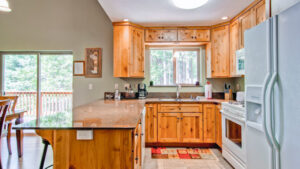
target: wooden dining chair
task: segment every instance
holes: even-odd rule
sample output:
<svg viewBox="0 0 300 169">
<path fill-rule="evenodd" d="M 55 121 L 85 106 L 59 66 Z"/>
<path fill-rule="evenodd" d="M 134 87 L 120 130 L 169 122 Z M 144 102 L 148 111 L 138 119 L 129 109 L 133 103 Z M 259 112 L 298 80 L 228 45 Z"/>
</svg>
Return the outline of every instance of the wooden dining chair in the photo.
<svg viewBox="0 0 300 169">
<path fill-rule="evenodd" d="M 2 135 L 3 131 L 3 129 L 5 121 L 6 115 L 8 111 L 10 104 L 10 100 L 1 100 L 0 103 L 0 136 Z M 3 169 L 2 165 L 1 154 L 1 153 L 0 154 L 0 169 Z M 3 137 L 0 137 L 0 146 L 1 144 L 1 138 Z M 1 152 L 2 152 L 1 149 L 1 145 L 0 147 L 0 152 Z"/>
<path fill-rule="evenodd" d="M 10 105 L 9 103 L 8 111 L 11 113 L 15 113 L 15 109 L 17 104 L 18 96 L 0 96 L 0 100 L 10 100 Z M 10 155 L 12 154 L 11 143 L 11 133 L 13 121 L 9 121 L 4 124 L 7 126 L 7 134 L 6 139 L 7 137 L 7 143 L 8 151 Z"/>
</svg>

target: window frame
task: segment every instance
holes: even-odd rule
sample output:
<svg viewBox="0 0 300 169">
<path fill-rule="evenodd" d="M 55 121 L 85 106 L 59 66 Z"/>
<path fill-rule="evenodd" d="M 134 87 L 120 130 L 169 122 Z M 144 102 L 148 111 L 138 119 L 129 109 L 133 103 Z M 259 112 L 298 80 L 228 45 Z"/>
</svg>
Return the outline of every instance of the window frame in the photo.
<svg viewBox="0 0 300 169">
<path fill-rule="evenodd" d="M 176 85 L 186 86 L 190 87 L 197 86 L 195 82 L 195 84 L 183 83 L 176 83 L 177 77 L 177 60 L 175 56 L 176 51 L 177 52 L 186 51 L 196 51 L 197 53 L 197 80 L 195 81 L 199 82 L 199 86 L 200 86 L 200 78 L 201 80 L 200 74 L 201 66 L 200 62 L 201 58 L 200 57 L 201 47 L 199 46 L 200 47 L 196 46 L 198 47 L 151 47 L 150 46 L 149 51 L 154 50 L 170 50 L 174 51 L 172 52 L 173 70 L 173 85 L 156 85 L 154 84 L 153 86 L 165 87 L 172 86 L 178 86 Z M 150 70 L 151 70 L 151 64 L 152 66 L 151 59 L 151 52 L 149 52 L 150 66 Z M 148 71 L 150 72 L 150 81 L 152 80 L 151 77 L 151 71 Z"/>
</svg>

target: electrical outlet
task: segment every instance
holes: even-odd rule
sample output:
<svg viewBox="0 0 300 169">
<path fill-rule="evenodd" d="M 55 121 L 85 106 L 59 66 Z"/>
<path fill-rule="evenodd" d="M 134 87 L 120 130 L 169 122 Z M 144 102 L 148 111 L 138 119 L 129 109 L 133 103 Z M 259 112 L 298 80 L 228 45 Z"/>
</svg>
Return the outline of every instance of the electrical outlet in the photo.
<svg viewBox="0 0 300 169">
<path fill-rule="evenodd" d="M 93 140 L 93 130 L 77 130 L 76 137 L 77 140 Z"/>
<path fill-rule="evenodd" d="M 88 87 L 89 90 L 92 90 L 93 88 L 93 84 L 89 84 Z"/>
</svg>

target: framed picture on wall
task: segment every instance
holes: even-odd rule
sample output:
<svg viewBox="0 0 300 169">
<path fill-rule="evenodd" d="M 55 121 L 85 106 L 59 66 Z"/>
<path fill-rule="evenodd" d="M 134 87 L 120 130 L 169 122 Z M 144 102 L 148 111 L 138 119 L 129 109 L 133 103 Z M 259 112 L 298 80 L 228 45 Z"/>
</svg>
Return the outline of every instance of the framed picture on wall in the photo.
<svg viewBox="0 0 300 169">
<path fill-rule="evenodd" d="M 102 49 L 100 48 L 86 48 L 85 65 L 85 77 L 94 77 L 94 78 L 98 77 L 102 77 Z"/>
<path fill-rule="evenodd" d="M 73 76 L 85 76 L 85 61 L 74 61 L 73 64 Z"/>
</svg>

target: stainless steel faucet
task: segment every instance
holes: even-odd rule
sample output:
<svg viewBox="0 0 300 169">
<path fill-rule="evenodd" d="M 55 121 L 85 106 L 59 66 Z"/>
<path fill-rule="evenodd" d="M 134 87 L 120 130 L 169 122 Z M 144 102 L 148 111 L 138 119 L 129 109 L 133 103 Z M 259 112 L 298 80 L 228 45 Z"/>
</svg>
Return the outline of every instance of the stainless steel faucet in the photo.
<svg viewBox="0 0 300 169">
<path fill-rule="evenodd" d="M 178 84 L 177 86 L 176 97 L 177 101 L 180 97 L 180 93 L 181 85 Z"/>
</svg>

